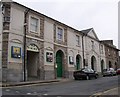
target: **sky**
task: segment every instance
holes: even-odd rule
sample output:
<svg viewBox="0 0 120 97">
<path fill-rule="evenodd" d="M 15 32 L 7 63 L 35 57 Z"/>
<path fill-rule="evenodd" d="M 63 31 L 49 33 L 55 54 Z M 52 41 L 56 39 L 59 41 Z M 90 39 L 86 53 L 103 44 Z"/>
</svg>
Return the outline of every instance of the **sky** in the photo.
<svg viewBox="0 0 120 97">
<path fill-rule="evenodd" d="M 118 4 L 119 0 L 32 0 L 13 0 L 15 1 L 30 8 L 48 16 L 61 22 L 78 30 L 83 30 L 91 28 L 93 28 L 99 39 L 100 40 L 113 40 L 114 44 L 114 45 L 118 47 Z"/>
</svg>

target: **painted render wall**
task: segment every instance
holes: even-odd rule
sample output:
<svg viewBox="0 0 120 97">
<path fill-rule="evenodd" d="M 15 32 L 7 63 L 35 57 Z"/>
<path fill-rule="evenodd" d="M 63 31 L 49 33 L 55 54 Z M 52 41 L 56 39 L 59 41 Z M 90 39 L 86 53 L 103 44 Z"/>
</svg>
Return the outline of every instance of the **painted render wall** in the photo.
<svg viewBox="0 0 120 97">
<path fill-rule="evenodd" d="M 7 77 L 9 80 L 10 81 L 22 81 L 23 79 L 23 56 L 22 58 L 23 50 L 23 37 L 24 33 L 23 35 L 24 21 L 24 10 L 20 7 L 13 4 L 11 6 L 11 14 L 10 19 L 11 17 L 10 22 L 11 22 L 10 25 L 9 41 L 8 46 L 8 72 Z M 11 47 L 13 46 L 20 47 L 21 49 L 21 58 L 12 58 L 11 55 Z"/>
<path fill-rule="evenodd" d="M 81 59 L 82 59 L 82 37 L 81 34 L 76 33 L 72 29 L 68 29 L 68 32 L 67 33 L 68 33 L 67 39 L 68 38 L 68 57 L 70 55 L 70 52 L 73 52 L 73 55 L 74 55 L 74 65 L 76 65 L 76 57 L 79 54 L 81 56 Z M 80 46 L 75 45 L 78 43 L 76 42 L 76 35 L 79 35 L 80 36 Z M 83 64 L 82 64 L 83 62 L 81 61 L 81 69 L 83 67 Z M 73 67 L 73 66 L 71 66 L 70 64 L 68 65 L 69 67 Z M 68 61 L 69 61 L 69 60 Z M 69 63 L 69 62 L 68 63 Z"/>
<path fill-rule="evenodd" d="M 96 66 L 95 70 L 99 72 L 101 72 L 100 62 L 100 58 L 99 54 L 100 56 L 99 47 L 99 42 L 93 39 L 86 36 L 85 35 L 84 40 L 85 48 L 84 46 L 85 50 L 85 58 L 86 58 L 88 63 L 88 67 L 91 67 L 91 57 L 94 55 L 96 59 Z M 91 41 L 94 41 L 94 52 L 92 49 L 92 45 Z"/>
<path fill-rule="evenodd" d="M 120 0 L 118 3 L 118 49 L 120 49 Z M 119 59 L 119 63 L 120 65 L 120 57 Z M 119 52 L 119 57 L 120 55 L 120 50 Z M 119 66 L 119 67 L 120 67 L 120 66 Z"/>
<path fill-rule="evenodd" d="M 74 65 L 67 64 L 69 65 L 67 66 L 70 67 L 70 70 L 72 66 L 72 70 L 75 70 L 76 60 L 76 56 L 79 54 L 81 57 L 81 64 L 80 68 L 84 67 L 83 66 L 82 62 L 83 64 L 82 59 L 83 59 L 82 56 L 82 38 L 81 34 L 75 33 L 74 30 L 70 29 L 69 28 L 67 32 L 68 34 L 67 38 L 68 40 L 68 62 L 69 64 L 69 56 L 73 56 L 74 58 Z M 80 46 L 75 45 L 77 44 L 76 39 L 76 35 L 79 35 L 80 39 Z"/>
<path fill-rule="evenodd" d="M 103 59 L 104 63 L 104 67 L 102 68 L 106 69 L 107 68 L 106 64 L 107 66 L 106 62 L 105 49 L 105 48 L 104 44 L 100 44 L 100 46 L 103 45 L 103 53 L 101 53 L 101 46 L 100 49 L 100 61 L 101 59 L 100 63 Z"/>
<path fill-rule="evenodd" d="M 44 25 L 44 65 L 45 75 L 45 79 L 54 79 L 54 75 L 55 77 L 54 72 L 54 63 L 55 59 L 54 58 L 55 58 L 54 51 L 54 25 L 53 21 L 52 21 L 49 19 L 45 18 Z M 53 60 L 52 62 L 47 62 L 46 59 L 46 53 L 48 52 L 53 54 Z"/>
</svg>

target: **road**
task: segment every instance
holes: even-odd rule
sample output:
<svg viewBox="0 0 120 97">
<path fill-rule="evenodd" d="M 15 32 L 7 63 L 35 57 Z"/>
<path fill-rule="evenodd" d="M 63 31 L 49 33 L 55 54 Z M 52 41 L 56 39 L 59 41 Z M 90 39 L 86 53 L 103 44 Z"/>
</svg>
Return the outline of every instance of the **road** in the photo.
<svg viewBox="0 0 120 97">
<path fill-rule="evenodd" d="M 36 85 L 29 86 L 15 87 L 3 88 L 2 91 L 3 95 L 92 95 L 98 92 L 100 92 L 116 87 L 118 87 L 118 76 L 115 76 L 111 77 L 102 77 L 97 79 L 87 80 L 72 80 L 65 82 L 54 83 L 48 84 L 40 85 L 34 86 Z"/>
</svg>

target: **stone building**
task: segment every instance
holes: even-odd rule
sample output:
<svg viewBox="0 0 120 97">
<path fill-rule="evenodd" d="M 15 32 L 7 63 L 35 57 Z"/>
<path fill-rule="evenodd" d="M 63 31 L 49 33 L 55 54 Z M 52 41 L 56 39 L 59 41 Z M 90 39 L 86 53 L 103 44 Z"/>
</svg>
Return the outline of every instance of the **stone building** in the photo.
<svg viewBox="0 0 120 97">
<path fill-rule="evenodd" d="M 104 40 L 100 42 L 103 43 L 105 48 L 106 64 L 107 68 L 111 68 L 111 67 L 115 69 L 116 70 L 119 66 L 119 49 L 115 48 L 117 47 L 113 45 L 113 40 Z"/>
<path fill-rule="evenodd" d="M 120 26 L 119 28 L 120 24 L 120 0 L 118 3 L 118 49 L 120 49 Z M 120 51 L 119 53 L 119 63 L 120 65 Z M 119 67 L 120 67 L 120 66 L 119 66 Z"/>
<path fill-rule="evenodd" d="M 105 43 L 100 41 L 97 36 L 93 28 L 88 29 L 80 31 L 77 30 L 67 25 L 49 17 L 29 8 L 15 2 L 3 2 L 1 3 L 0 20 L 0 68 L 2 71 L 2 76 L 1 80 L 5 82 L 16 81 L 40 80 L 44 80 L 60 78 L 70 78 L 74 77 L 72 75 L 73 71 L 84 67 L 87 66 L 99 72 L 99 73 L 105 68 L 107 68 L 107 64 L 108 60 L 106 56 L 106 45 Z M 116 50 L 116 57 L 117 58 L 118 53 L 116 48 L 111 46 L 107 46 Z M 113 63 L 117 64 L 118 61 L 114 61 Z"/>
<path fill-rule="evenodd" d="M 100 41 L 97 36 L 93 28 L 89 28 L 91 29 L 82 30 L 81 32 L 85 33 L 84 34 L 83 40 L 84 42 L 84 52 L 85 60 L 85 64 L 89 66 L 87 67 L 89 67 L 98 72 L 102 72 L 100 71 L 106 68 L 105 64 L 106 64 L 105 56 L 104 45 L 100 43 Z"/>
</svg>

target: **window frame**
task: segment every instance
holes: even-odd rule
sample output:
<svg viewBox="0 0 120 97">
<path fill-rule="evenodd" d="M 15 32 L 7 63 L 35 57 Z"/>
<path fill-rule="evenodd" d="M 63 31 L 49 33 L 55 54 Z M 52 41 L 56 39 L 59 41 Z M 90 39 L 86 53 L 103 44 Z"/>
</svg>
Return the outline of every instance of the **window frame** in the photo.
<svg viewBox="0 0 120 97">
<path fill-rule="evenodd" d="M 91 44 L 92 50 L 95 50 L 95 43 L 92 39 L 91 41 Z"/>
<path fill-rule="evenodd" d="M 46 62 L 52 63 L 53 61 L 53 52 L 51 52 L 47 51 L 46 54 Z"/>
<path fill-rule="evenodd" d="M 40 20 L 37 16 L 31 15 L 29 17 L 29 32 L 33 34 L 37 34 L 40 35 Z M 32 20 L 30 19 L 34 19 L 38 20 L 37 25 L 36 27 L 38 28 L 36 30 L 38 31 L 33 31 L 31 28 L 31 22 Z"/>
<path fill-rule="evenodd" d="M 80 36 L 78 35 L 76 35 L 76 45 L 79 46 L 80 46 Z"/>
<path fill-rule="evenodd" d="M 102 44 L 101 46 L 101 54 L 105 53 L 104 52 L 104 49 Z"/>
<path fill-rule="evenodd" d="M 58 26 L 56 28 L 56 39 L 57 41 L 61 41 L 64 42 L 64 29 L 62 27 Z M 58 37 L 60 36 L 57 35 L 60 35 L 58 31 L 58 29 L 61 29 L 62 31 L 62 36 L 61 34 L 62 39 Z"/>
<path fill-rule="evenodd" d="M 73 56 L 69 56 L 69 63 L 70 65 L 74 65 L 74 57 Z"/>
</svg>

